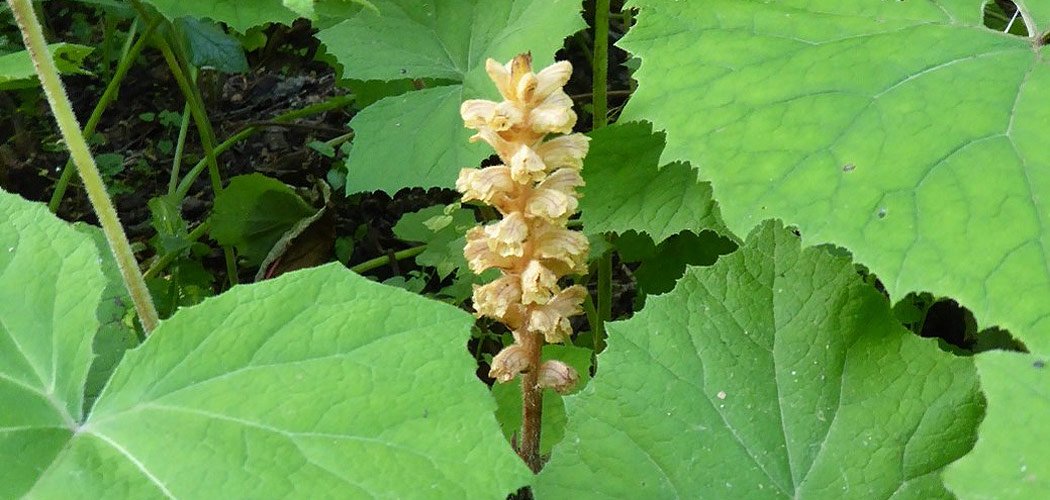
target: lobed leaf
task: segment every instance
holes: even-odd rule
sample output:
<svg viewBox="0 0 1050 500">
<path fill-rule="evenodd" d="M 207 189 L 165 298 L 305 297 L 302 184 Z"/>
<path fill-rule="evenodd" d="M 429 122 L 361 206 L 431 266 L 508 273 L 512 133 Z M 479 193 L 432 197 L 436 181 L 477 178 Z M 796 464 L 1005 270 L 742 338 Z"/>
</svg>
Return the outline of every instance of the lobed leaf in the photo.
<svg viewBox="0 0 1050 500">
<path fill-rule="evenodd" d="M 676 163 L 660 166 L 660 156 L 664 146 L 664 133 L 653 134 L 651 125 L 644 123 L 625 123 L 602 128 L 591 133 L 590 149 L 584 163 L 582 173 L 587 184 L 581 191 L 581 220 L 589 233 L 607 232 L 622 233 L 633 231 L 647 234 L 658 244 L 670 236 L 687 230 L 699 233 L 705 230 L 712 230 L 724 235 L 729 233 L 722 222 L 708 183 L 697 180 L 695 171 L 685 164 Z"/>
<path fill-rule="evenodd" d="M 714 187 L 728 228 L 741 235 L 771 216 L 798 227 L 809 241 L 840 244 L 877 275 L 895 300 L 915 290 L 954 298 L 973 311 L 980 323 L 1004 326 L 1037 351 L 1050 350 L 1050 310 L 1045 299 L 1050 291 L 1050 130 L 1050 49 L 1027 39 L 983 28 L 978 0 L 944 0 L 936 2 L 843 2 L 836 0 L 669 2 L 636 0 L 640 21 L 621 45 L 642 59 L 638 90 L 624 111 L 624 119 L 648 119 L 668 134 L 664 160 L 689 160 Z M 1050 23 L 1045 7 L 1032 9 L 1042 26 Z"/>
<path fill-rule="evenodd" d="M 963 499 L 977 498 L 1016 499 L 1038 498 L 1050 490 L 1050 459 L 1046 453 L 1045 444 L 1050 438 L 1050 429 L 1045 425 L 1050 417 L 1050 396 L 1046 356 L 1032 355 L 994 351 L 978 355 L 976 360 L 982 388 L 988 400 L 987 415 L 981 425 L 980 433 L 973 451 L 949 467 L 945 474 L 945 479 L 951 491 Z"/>
<path fill-rule="evenodd" d="M 404 187 L 452 187 L 460 168 L 476 166 L 491 153 L 485 146 L 466 142 L 471 133 L 464 128 L 458 110 L 465 98 L 494 98 L 497 92 L 483 69 L 487 57 L 505 62 L 520 52 L 532 51 L 537 68 L 546 65 L 565 37 L 584 27 L 578 0 L 514 0 L 495 2 L 480 0 L 446 0 L 421 4 L 413 0 L 384 0 L 374 2 L 379 13 L 369 10 L 317 34 L 319 38 L 345 69 L 346 77 L 361 80 L 442 79 L 453 83 L 383 99 L 359 113 L 350 123 L 357 136 L 348 162 L 347 193 L 381 190 L 392 193 Z"/>
<path fill-rule="evenodd" d="M 15 53 L 0 55 L 0 91 L 28 87 L 33 87 L 39 85 L 32 61 L 27 51 L 23 50 Z M 48 49 L 59 71 L 63 73 L 90 74 L 82 68 L 84 59 L 94 51 L 92 47 L 82 45 L 66 43 L 48 44 Z"/>
<path fill-rule="evenodd" d="M 439 497 L 499 497 L 526 483 L 531 473 L 501 439 L 492 399 L 474 375 L 474 362 L 464 348 L 474 319 L 456 308 L 374 283 L 336 264 L 293 273 L 255 285 L 239 287 L 192 308 L 183 309 L 161 324 L 140 347 L 127 352 L 87 418 L 81 417 L 80 403 L 91 356 L 91 339 L 98 326 L 94 311 L 105 284 L 91 240 L 49 215 L 44 207 L 0 193 L 0 290 L 0 398 L 8 405 L 0 415 L 0 463 L 0 496 L 52 498 L 245 496 L 250 497 L 403 497 L 424 494 Z"/>
<path fill-rule="evenodd" d="M 210 19 L 217 22 L 225 23 L 235 30 L 242 33 L 253 27 L 273 22 L 289 25 L 300 16 L 295 10 L 286 5 L 284 0 L 251 0 L 250 2 L 242 0 L 144 0 L 156 8 L 163 15 L 171 21 L 184 16 Z"/>
<path fill-rule="evenodd" d="M 107 283 L 99 266 L 100 260 L 90 236 L 75 231 L 51 215 L 44 205 L 26 203 L 19 196 L 0 191 L 0 401 L 4 402 L 0 416 L 0 464 L 0 498 L 17 498 L 30 488 L 35 478 L 60 452 L 81 419 L 84 388 L 92 361 L 92 338 L 100 325 L 95 312 Z"/>
<path fill-rule="evenodd" d="M 249 29 L 272 23 L 291 25 L 297 18 L 304 17 L 327 24 L 334 19 L 341 20 L 354 15 L 364 7 L 375 10 L 375 6 L 368 0 L 144 0 L 156 8 L 164 16 L 172 21 L 184 17 L 200 18 L 224 23 L 240 33 L 246 33 Z"/>
<path fill-rule="evenodd" d="M 598 376 L 578 396 L 565 398 L 569 419 L 566 435 L 534 486 L 538 498 L 683 498 L 827 498 L 950 497 L 938 476 L 942 468 L 970 450 L 982 408 L 972 361 L 940 351 L 933 342 L 913 336 L 896 323 L 883 296 L 861 281 L 850 262 L 818 248 L 801 249 L 797 236 L 769 222 L 755 231 L 740 250 L 719 260 L 713 267 L 690 269 L 672 293 L 649 298 L 648 307 L 629 320 L 609 324 L 608 349 L 600 355 Z"/>
</svg>

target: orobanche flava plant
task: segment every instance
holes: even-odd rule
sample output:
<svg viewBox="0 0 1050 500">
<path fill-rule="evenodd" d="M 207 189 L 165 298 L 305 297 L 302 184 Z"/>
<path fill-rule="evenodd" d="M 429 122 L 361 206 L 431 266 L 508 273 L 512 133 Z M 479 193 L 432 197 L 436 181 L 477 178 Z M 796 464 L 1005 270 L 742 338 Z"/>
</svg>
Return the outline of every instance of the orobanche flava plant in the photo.
<svg viewBox="0 0 1050 500">
<path fill-rule="evenodd" d="M 574 369 L 559 360 L 539 361 L 543 342 L 562 343 L 573 332 L 568 317 L 581 313 L 587 290 L 579 284 L 562 289 L 558 282 L 563 276 L 587 272 L 588 240 L 582 233 L 566 229 L 567 220 L 578 210 L 578 188 L 584 184 L 580 171 L 590 138 L 570 133 L 576 121 L 570 97 L 562 90 L 572 72 L 571 64 L 561 61 L 533 74 L 530 54 L 520 54 L 504 66 L 489 58 L 485 69 L 498 88 L 504 101 L 469 100 L 462 103 L 461 114 L 467 127 L 478 132 L 470 140 L 484 140 L 495 150 L 503 164 L 479 169 L 462 169 L 456 184 L 465 201 L 477 200 L 498 209 L 503 218 L 498 222 L 468 231 L 465 255 L 472 271 L 479 274 L 492 267 L 501 270 L 501 278 L 482 286 L 475 286 L 473 300 L 476 314 L 502 322 L 513 332 L 515 342 L 493 357 L 490 375 L 504 383 L 522 373 L 523 422 L 518 453 L 534 471 L 540 470 L 539 440 L 542 394 L 544 387 L 566 393 L 579 379 Z"/>
</svg>

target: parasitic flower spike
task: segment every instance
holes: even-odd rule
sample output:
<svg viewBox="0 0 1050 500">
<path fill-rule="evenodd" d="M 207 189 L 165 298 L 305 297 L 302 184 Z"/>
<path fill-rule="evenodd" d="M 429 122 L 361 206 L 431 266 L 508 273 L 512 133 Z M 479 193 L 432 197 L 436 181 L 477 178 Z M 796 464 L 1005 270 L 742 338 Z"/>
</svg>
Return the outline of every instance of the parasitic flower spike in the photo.
<svg viewBox="0 0 1050 500">
<path fill-rule="evenodd" d="M 559 360 L 540 361 L 542 344 L 565 342 L 573 332 L 569 317 L 580 314 L 588 292 L 580 285 L 562 288 L 559 281 L 568 274 L 585 274 L 589 242 L 583 234 L 566 229 L 567 221 L 578 211 L 578 189 L 585 184 L 580 172 L 589 145 L 587 136 L 570 133 L 577 120 L 570 99 L 563 89 L 573 71 L 569 62 L 558 62 L 534 74 L 530 54 L 522 54 L 503 65 L 489 58 L 485 68 L 502 96 L 503 101 L 465 100 L 460 109 L 466 127 L 477 131 L 469 140 L 487 142 L 496 152 L 503 164 L 479 169 L 463 168 L 455 185 L 466 201 L 477 201 L 494 207 L 503 217 L 500 221 L 467 231 L 464 254 L 472 271 L 479 274 L 488 269 L 499 269 L 501 278 L 473 290 L 475 314 L 502 322 L 512 331 L 515 341 L 493 357 L 489 375 L 502 384 L 522 375 L 522 425 L 518 453 L 535 473 L 543 465 L 539 453 L 543 388 L 562 393 L 570 392 L 580 378 L 573 368 Z"/>
<path fill-rule="evenodd" d="M 588 137 L 570 133 L 576 121 L 571 100 L 563 89 L 573 70 L 568 62 L 558 62 L 534 74 L 531 54 L 520 54 L 505 65 L 489 58 L 485 69 L 501 94 L 503 101 L 467 100 L 460 109 L 466 127 L 477 131 L 470 141 L 486 141 L 496 152 L 504 164 L 478 169 L 462 169 L 456 184 L 465 201 L 478 201 L 495 207 L 503 220 L 468 231 L 465 257 L 475 274 L 493 268 L 501 270 L 502 277 L 484 286 L 475 286 L 473 300 L 476 314 L 502 322 L 513 331 L 516 342 L 494 357 L 490 375 L 502 383 L 526 372 L 525 383 L 566 392 L 578 377 L 565 363 L 550 361 L 540 366 L 539 352 L 544 342 L 564 342 L 572 332 L 568 317 L 581 313 L 586 290 L 578 285 L 562 288 L 558 283 L 564 275 L 586 273 L 587 238 L 566 228 L 567 221 L 578 210 L 578 188 L 585 184 L 579 172 L 588 149 Z"/>
</svg>

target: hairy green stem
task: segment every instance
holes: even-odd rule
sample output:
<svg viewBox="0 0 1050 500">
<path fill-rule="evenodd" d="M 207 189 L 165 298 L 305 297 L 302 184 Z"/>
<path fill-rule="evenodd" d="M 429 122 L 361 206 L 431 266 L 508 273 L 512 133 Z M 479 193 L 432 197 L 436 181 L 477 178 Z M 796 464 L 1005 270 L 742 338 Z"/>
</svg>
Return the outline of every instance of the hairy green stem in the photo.
<svg viewBox="0 0 1050 500">
<path fill-rule="evenodd" d="M 311 105 L 300 109 L 287 112 L 277 116 L 269 121 L 278 123 L 289 122 L 304 117 L 347 106 L 353 102 L 355 96 L 349 95 L 335 97 L 323 102 Z M 176 201 L 180 201 L 187 195 L 193 184 L 206 166 L 208 160 L 204 159 L 191 169 L 180 182 L 174 193 Z M 215 147 L 215 154 L 219 155 L 233 147 L 238 142 L 260 131 L 262 127 L 249 126 L 239 131 Z"/>
<path fill-rule="evenodd" d="M 609 62 L 608 51 L 610 0 L 596 0 L 595 4 L 594 39 L 594 55 L 592 65 L 592 84 L 593 128 L 598 129 L 608 124 L 608 112 L 607 91 L 608 69 Z"/>
<path fill-rule="evenodd" d="M 608 124 L 608 100 L 607 87 L 609 58 L 608 52 L 610 0 L 595 0 L 594 41 L 594 57 L 592 63 L 592 89 L 593 129 L 598 129 Z M 603 344 L 606 336 L 605 322 L 612 320 L 612 252 L 609 251 L 599 259 L 598 266 L 597 301 L 597 325 L 592 325 L 596 347 Z"/>
<path fill-rule="evenodd" d="M 117 95 L 121 84 L 128 71 L 146 44 L 158 23 L 152 21 L 138 40 L 123 53 L 112 78 L 96 104 L 83 129 L 83 135 L 87 137 L 93 135 L 105 111 Z M 48 205 L 51 212 L 56 213 L 63 199 L 74 172 L 73 158 L 69 158 L 55 187 Z M 133 36 L 134 30 L 132 30 L 128 40 Z"/>
<path fill-rule="evenodd" d="M 350 269 L 356 273 L 361 274 L 377 268 L 381 267 L 390 263 L 391 259 L 396 260 L 402 260 L 413 257 L 422 253 L 428 247 L 425 245 L 418 246 L 396 252 L 391 256 L 383 256 L 377 257 L 353 266 Z"/>
<path fill-rule="evenodd" d="M 35 68 L 62 135 L 84 184 L 90 201 L 95 211 L 138 315 L 144 331 L 148 335 L 158 325 L 158 315 L 118 217 L 75 115 L 53 60 L 47 50 L 41 27 L 30 0 L 7 0 L 21 32 L 28 52 L 33 59 Z"/>
<path fill-rule="evenodd" d="M 144 279 L 150 279 L 155 277 L 182 254 L 184 250 L 180 250 L 167 253 L 161 256 L 144 274 Z M 209 227 L 206 220 L 193 229 L 193 231 L 189 232 L 186 239 L 190 242 L 194 242 L 203 236 Z"/>
<path fill-rule="evenodd" d="M 183 94 L 197 129 L 204 151 L 208 167 L 213 192 L 217 195 L 223 190 L 223 183 L 219 172 L 214 143 L 214 131 L 205 110 L 199 90 L 192 80 L 192 75 L 188 67 L 182 65 L 176 57 L 171 47 L 163 37 L 155 35 L 154 39 L 180 90 Z M 225 259 L 228 281 L 231 287 L 239 282 L 236 256 L 232 247 L 227 245 L 222 247 Z"/>
<path fill-rule="evenodd" d="M 168 195 L 173 197 L 173 199 L 179 199 L 174 197 L 178 186 L 185 145 L 188 134 L 190 119 L 190 106 L 185 103 L 175 149 L 172 167 L 169 177 L 168 191 Z"/>
<path fill-rule="evenodd" d="M 188 106 L 202 144 L 213 190 L 216 195 L 223 189 L 222 182 L 215 154 L 214 133 L 202 103 L 198 98 L 198 94 L 188 72 L 184 72 L 171 47 L 163 37 L 155 35 L 154 39 Z"/>
</svg>

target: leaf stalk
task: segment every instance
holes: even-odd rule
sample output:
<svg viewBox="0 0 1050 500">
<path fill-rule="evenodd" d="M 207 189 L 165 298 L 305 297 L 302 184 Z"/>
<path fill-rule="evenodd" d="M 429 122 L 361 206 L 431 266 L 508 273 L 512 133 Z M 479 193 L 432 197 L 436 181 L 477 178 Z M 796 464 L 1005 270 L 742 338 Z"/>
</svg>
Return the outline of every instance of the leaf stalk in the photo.
<svg viewBox="0 0 1050 500">
<path fill-rule="evenodd" d="M 62 135 L 86 190 L 136 310 L 144 331 L 147 335 L 155 329 L 159 321 L 158 315 L 116 211 L 108 195 L 102 178 L 82 132 L 55 64 L 47 49 L 41 26 L 30 0 L 7 0 L 22 35 L 27 50 L 33 61 L 39 79 Z"/>
</svg>

